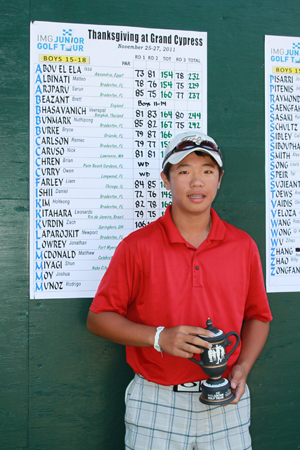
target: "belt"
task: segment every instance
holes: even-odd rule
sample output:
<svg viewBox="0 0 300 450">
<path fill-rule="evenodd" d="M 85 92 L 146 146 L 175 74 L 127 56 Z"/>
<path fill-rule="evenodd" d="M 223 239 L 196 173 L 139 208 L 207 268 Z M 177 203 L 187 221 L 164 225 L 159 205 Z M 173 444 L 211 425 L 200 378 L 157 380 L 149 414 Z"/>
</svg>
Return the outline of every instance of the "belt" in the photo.
<svg viewBox="0 0 300 450">
<path fill-rule="evenodd" d="M 202 383 L 206 380 L 200 380 L 202 381 L 184 383 L 184 384 L 175 385 L 173 386 L 173 390 L 174 392 L 193 393 L 202 392 Z"/>
</svg>

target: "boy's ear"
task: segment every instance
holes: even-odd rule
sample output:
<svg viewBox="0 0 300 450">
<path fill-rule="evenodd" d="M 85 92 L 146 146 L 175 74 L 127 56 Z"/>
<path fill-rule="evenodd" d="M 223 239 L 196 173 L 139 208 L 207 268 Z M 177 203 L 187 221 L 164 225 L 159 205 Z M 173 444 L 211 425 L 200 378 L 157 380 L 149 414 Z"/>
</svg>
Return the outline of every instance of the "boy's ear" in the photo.
<svg viewBox="0 0 300 450">
<path fill-rule="evenodd" d="M 166 176 L 162 171 L 161 173 L 161 178 L 164 184 L 166 189 L 169 190 L 170 190 L 170 187 L 169 182 Z"/>
<path fill-rule="evenodd" d="M 222 179 L 224 174 L 224 170 L 223 170 L 219 178 L 218 186 L 218 190 L 220 188 L 221 182 Z"/>
</svg>

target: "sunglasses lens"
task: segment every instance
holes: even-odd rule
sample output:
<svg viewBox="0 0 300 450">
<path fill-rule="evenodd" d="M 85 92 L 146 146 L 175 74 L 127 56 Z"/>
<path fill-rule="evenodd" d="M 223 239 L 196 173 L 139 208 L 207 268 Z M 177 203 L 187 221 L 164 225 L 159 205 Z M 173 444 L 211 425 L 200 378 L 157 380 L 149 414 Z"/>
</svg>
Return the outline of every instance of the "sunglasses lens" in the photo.
<svg viewBox="0 0 300 450">
<path fill-rule="evenodd" d="M 174 150 L 179 151 L 181 151 L 185 149 L 189 149 L 197 147 L 197 143 L 196 145 L 193 141 L 190 141 L 186 140 L 188 141 L 183 141 L 178 144 L 175 148 Z"/>
<path fill-rule="evenodd" d="M 219 152 L 219 150 L 217 146 L 213 143 L 209 141 L 202 141 L 200 145 L 202 145 L 200 146 L 206 149 L 215 151 Z"/>
</svg>

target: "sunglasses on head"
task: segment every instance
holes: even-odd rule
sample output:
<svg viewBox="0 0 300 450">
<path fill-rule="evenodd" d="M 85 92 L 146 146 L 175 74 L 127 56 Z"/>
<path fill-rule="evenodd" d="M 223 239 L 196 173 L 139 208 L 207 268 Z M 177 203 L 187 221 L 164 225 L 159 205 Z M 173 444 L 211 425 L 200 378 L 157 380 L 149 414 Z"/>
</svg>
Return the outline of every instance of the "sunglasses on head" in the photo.
<svg viewBox="0 0 300 450">
<path fill-rule="evenodd" d="M 203 140 L 198 143 L 190 140 L 185 140 L 187 141 L 183 141 L 176 145 L 176 147 L 168 153 L 165 157 L 163 161 L 163 167 L 168 158 L 173 154 L 181 151 L 188 150 L 195 148 L 200 148 L 199 152 L 201 149 L 205 149 L 209 151 L 217 152 L 220 156 L 222 161 L 222 156 L 221 152 L 219 148 L 216 144 L 212 142 L 207 140 Z"/>
</svg>

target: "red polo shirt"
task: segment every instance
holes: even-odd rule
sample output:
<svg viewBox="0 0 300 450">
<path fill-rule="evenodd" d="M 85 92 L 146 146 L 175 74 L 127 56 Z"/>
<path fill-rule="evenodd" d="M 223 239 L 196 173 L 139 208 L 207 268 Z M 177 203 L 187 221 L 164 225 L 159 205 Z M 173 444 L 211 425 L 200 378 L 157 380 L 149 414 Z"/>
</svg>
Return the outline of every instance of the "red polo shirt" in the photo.
<svg viewBox="0 0 300 450">
<path fill-rule="evenodd" d="M 197 249 L 185 241 L 174 224 L 168 207 L 165 215 L 149 225 L 130 234 L 120 243 L 102 280 L 90 309 L 94 312 L 114 311 L 135 322 L 149 325 L 170 327 L 182 325 L 199 326 L 205 328 L 207 317 L 212 319 L 213 325 L 226 333 L 233 331 L 240 333 L 243 321 L 252 318 L 267 322 L 272 319 L 265 290 L 260 259 L 256 245 L 248 234 L 219 219 L 216 212 L 212 209 L 212 226 L 208 237 Z M 165 354 L 163 358 L 153 347 L 143 348 L 126 346 L 127 361 L 136 373 L 141 375 L 150 381 L 165 385 L 179 384 L 208 378 L 198 365 L 186 359 Z M 240 350 L 240 345 L 230 358 L 224 376 L 227 376 L 238 357 Z"/>
</svg>

